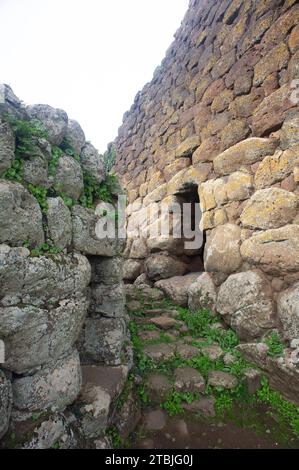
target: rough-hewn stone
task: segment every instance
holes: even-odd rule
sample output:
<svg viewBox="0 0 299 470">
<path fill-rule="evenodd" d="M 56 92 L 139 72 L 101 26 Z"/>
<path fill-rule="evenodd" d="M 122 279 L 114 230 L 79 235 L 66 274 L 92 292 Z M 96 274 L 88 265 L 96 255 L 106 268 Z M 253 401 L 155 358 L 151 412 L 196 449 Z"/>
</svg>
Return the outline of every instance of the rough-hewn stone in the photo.
<svg viewBox="0 0 299 470">
<path fill-rule="evenodd" d="M 255 234 L 250 238 L 244 241 L 241 246 L 241 256 L 252 265 L 260 267 L 266 272 L 280 275 L 285 273 L 298 271 L 299 267 L 299 227 L 296 225 L 287 225 L 287 226 Z"/>
<path fill-rule="evenodd" d="M 208 273 L 201 273 L 198 277 L 194 283 L 192 283 L 188 290 L 188 306 L 191 311 L 196 311 L 207 308 L 214 310 L 216 302 L 217 295 L 215 286 L 212 279 Z"/>
<path fill-rule="evenodd" d="M 42 104 L 35 105 L 27 106 L 26 110 L 30 118 L 41 121 L 47 132 L 48 139 L 51 144 L 57 146 L 61 144 L 67 132 L 68 118 L 67 114 L 62 110 L 53 108 L 50 106 Z"/>
<path fill-rule="evenodd" d="M 229 277 L 220 288 L 217 301 L 217 311 L 222 315 L 227 318 L 232 327 L 236 330 L 241 339 L 248 340 L 261 336 L 275 325 L 273 314 L 273 304 L 271 288 L 269 283 L 265 277 L 260 273 L 256 271 L 248 271 L 242 273 L 234 274 Z"/>
<path fill-rule="evenodd" d="M 12 406 L 12 392 L 11 383 L 6 377 L 4 373 L 0 369 L 0 440 L 7 431 L 9 426 L 10 417 Z"/>
<path fill-rule="evenodd" d="M 36 200 L 21 184 L 11 182 L 4 180 L 0 180 L 0 242 L 10 244 L 14 246 L 22 246 L 27 240 L 32 246 L 39 247 L 44 241 L 44 234 L 42 224 L 42 214 L 39 206 Z"/>
<path fill-rule="evenodd" d="M 194 273 L 183 276 L 178 276 L 171 278 L 159 281 L 155 283 L 155 286 L 164 292 L 167 297 L 176 304 L 185 307 L 188 305 L 188 291 L 190 287 L 198 277 L 199 273 Z"/>
<path fill-rule="evenodd" d="M 1 174 L 10 167 L 13 160 L 14 160 L 15 144 L 15 139 L 12 131 L 10 127 L 7 123 L 0 121 L 0 174 Z"/>
<path fill-rule="evenodd" d="M 240 218 L 242 223 L 245 228 L 264 229 L 278 228 L 292 222 L 297 213 L 298 200 L 296 196 L 290 192 L 277 188 L 270 188 L 257 191 L 251 198 L 245 206 Z"/>
<path fill-rule="evenodd" d="M 81 387 L 81 371 L 79 357 L 76 350 L 68 356 L 42 369 L 34 375 L 18 378 L 13 382 L 13 404 L 17 409 L 27 411 L 42 411 L 50 409 L 56 411 L 62 410 L 76 399 Z"/>
<path fill-rule="evenodd" d="M 281 322 L 284 333 L 285 338 L 291 341 L 293 339 L 299 338 L 299 282 L 291 288 L 281 293 L 278 298 L 277 308 L 278 310 L 278 316 Z"/>
<path fill-rule="evenodd" d="M 205 249 L 204 260 L 205 270 L 213 272 L 214 271 L 218 272 L 231 273 L 235 271 L 240 267 L 242 260 L 240 253 L 241 235 L 241 231 L 238 226 L 231 224 L 226 224 L 218 227 L 213 230 L 206 244 Z"/>
</svg>

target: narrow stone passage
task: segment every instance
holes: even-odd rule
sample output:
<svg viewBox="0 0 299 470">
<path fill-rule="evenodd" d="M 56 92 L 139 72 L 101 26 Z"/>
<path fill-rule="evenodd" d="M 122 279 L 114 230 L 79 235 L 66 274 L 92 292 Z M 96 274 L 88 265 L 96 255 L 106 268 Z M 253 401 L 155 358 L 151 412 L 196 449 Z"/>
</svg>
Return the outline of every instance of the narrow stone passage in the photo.
<svg viewBox="0 0 299 470">
<path fill-rule="evenodd" d="M 237 335 L 208 310 L 192 313 L 187 309 L 174 305 L 164 297 L 163 292 L 145 285 L 137 286 L 127 285 L 127 307 L 131 320 L 130 326 L 134 352 L 135 364 L 125 394 L 120 398 L 121 402 L 134 403 L 134 407 L 127 407 L 127 413 L 130 417 L 129 423 L 121 430 L 117 423 L 111 435 L 114 446 L 119 447 L 164 449 L 169 448 L 184 449 L 195 448 L 297 448 L 299 443 L 299 436 L 294 433 L 291 425 L 275 406 L 274 393 L 269 388 L 263 373 L 244 360 L 239 350 Z M 139 400 L 141 407 L 137 410 L 136 404 Z"/>
</svg>

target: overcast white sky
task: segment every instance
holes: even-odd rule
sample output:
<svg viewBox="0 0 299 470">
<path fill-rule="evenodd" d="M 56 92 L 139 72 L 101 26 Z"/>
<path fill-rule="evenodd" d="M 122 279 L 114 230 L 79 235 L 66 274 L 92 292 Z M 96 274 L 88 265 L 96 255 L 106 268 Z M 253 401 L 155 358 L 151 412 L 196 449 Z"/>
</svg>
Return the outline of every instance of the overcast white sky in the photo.
<svg viewBox="0 0 299 470">
<path fill-rule="evenodd" d="M 106 149 L 106 145 L 115 138 L 124 113 L 131 105 L 136 94 L 152 77 L 154 69 L 160 64 L 187 9 L 189 0 L 0 0 L 0 17 L 1 69 L 0 82 L 10 84 L 17 95 L 28 104 L 43 103 L 64 109 L 70 117 L 78 120 L 86 133 L 86 137 L 102 152 Z"/>
</svg>

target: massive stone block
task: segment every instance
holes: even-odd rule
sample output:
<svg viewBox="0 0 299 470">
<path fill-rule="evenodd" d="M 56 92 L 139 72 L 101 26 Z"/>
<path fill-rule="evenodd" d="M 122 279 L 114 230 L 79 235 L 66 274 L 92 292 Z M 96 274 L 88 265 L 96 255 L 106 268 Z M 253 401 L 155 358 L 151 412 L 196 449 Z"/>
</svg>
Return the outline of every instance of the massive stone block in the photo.
<svg viewBox="0 0 299 470">
<path fill-rule="evenodd" d="M 211 277 L 208 273 L 201 273 L 195 282 L 191 284 L 188 290 L 188 306 L 191 311 L 197 311 L 203 309 L 210 309 L 214 311 L 216 306 L 217 294 L 215 286 Z"/>
<path fill-rule="evenodd" d="M 103 158 L 98 152 L 92 144 L 86 143 L 83 148 L 80 158 L 83 169 L 94 178 L 97 183 L 99 184 L 104 180 L 105 176 L 105 172 L 104 167 Z"/>
<path fill-rule="evenodd" d="M 231 224 L 226 224 L 215 228 L 208 236 L 205 247 L 204 258 L 204 262 L 205 270 L 212 273 L 213 271 L 226 273 L 231 273 L 235 271 L 240 267 L 242 260 L 240 253 L 241 235 L 241 231 L 238 226 Z"/>
<path fill-rule="evenodd" d="M 273 304 L 271 288 L 266 278 L 259 271 L 248 271 L 242 273 L 234 274 L 229 277 L 220 288 L 217 301 L 217 311 L 226 318 L 232 327 L 238 334 L 240 338 L 247 341 L 261 336 L 275 326 L 275 322 L 273 312 Z"/>
<path fill-rule="evenodd" d="M 83 180 L 83 175 L 80 163 L 76 161 L 73 157 L 69 156 L 64 156 L 59 159 L 56 171 L 55 180 L 55 186 L 58 191 L 64 194 L 68 197 L 76 201 L 79 199 L 83 192 L 84 185 Z"/>
<path fill-rule="evenodd" d="M 278 316 L 281 322 L 284 333 L 285 338 L 289 340 L 295 339 L 299 339 L 299 282 L 291 288 L 281 293 L 278 298 L 277 306 L 278 312 Z"/>
<path fill-rule="evenodd" d="M 51 107 L 51 106 L 40 104 L 35 105 L 27 106 L 26 111 L 31 119 L 33 119 L 41 121 L 47 132 L 47 138 L 51 144 L 57 146 L 61 144 L 65 136 L 67 131 L 68 121 L 68 117 L 64 110 L 57 109 Z"/>
<path fill-rule="evenodd" d="M 4 373 L 0 369 L 0 440 L 8 430 L 10 417 L 12 406 L 12 390 L 11 383 L 6 377 Z"/>
<path fill-rule="evenodd" d="M 75 152 L 79 155 L 81 154 L 81 151 L 85 143 L 85 135 L 80 125 L 77 121 L 69 119 L 68 122 L 66 133 L 65 137 L 69 145 L 73 148 Z"/>
<path fill-rule="evenodd" d="M 278 229 L 268 230 L 264 232 L 258 233 L 243 242 L 241 246 L 241 254 L 244 260 L 248 261 L 251 264 L 262 268 L 265 272 L 273 274 L 280 275 L 293 272 L 297 272 L 299 268 L 299 225 L 288 225 Z"/>
<path fill-rule="evenodd" d="M 245 206 L 240 218 L 242 223 L 245 228 L 264 229 L 278 228 L 292 222 L 297 213 L 298 199 L 293 193 L 277 188 L 270 188 L 257 191 L 251 198 Z"/>
<path fill-rule="evenodd" d="M 23 374 L 31 371 L 58 358 L 71 350 L 79 336 L 87 313 L 88 303 L 85 297 L 78 297 L 80 298 L 60 301 L 59 306 L 48 310 L 32 306 L 28 306 L 0 307 L 1 322 L 0 327 L 0 335 L 4 341 L 5 345 L 5 368 L 18 374 Z"/>
<path fill-rule="evenodd" d="M 10 127 L 7 123 L 0 121 L 0 174 L 7 170 L 11 165 L 15 157 L 14 155 L 15 149 L 15 138 Z"/>
<path fill-rule="evenodd" d="M 217 156 L 214 160 L 214 165 L 215 171 L 221 175 L 226 175 L 231 173 L 234 171 L 239 170 L 242 165 L 250 165 L 260 160 L 265 156 L 273 154 L 278 144 L 276 140 L 272 139 L 250 138 L 238 143 Z"/>
<path fill-rule="evenodd" d="M 71 244 L 72 238 L 72 222 L 71 215 L 70 211 L 64 203 L 61 197 L 56 198 L 48 198 L 47 201 L 48 205 L 47 220 L 49 235 L 54 244 L 58 248 L 63 249 L 67 247 Z"/>
<path fill-rule="evenodd" d="M 81 388 L 81 370 L 78 352 L 74 351 L 68 356 L 43 368 L 36 374 L 16 379 L 13 383 L 13 403 L 15 408 L 24 411 L 43 411 L 47 410 L 60 411 L 75 400 Z"/>
<path fill-rule="evenodd" d="M 29 191 L 24 188 L 21 184 L 11 182 L 4 180 L 0 180 L 0 243 L 7 243 L 16 246 L 21 246 L 27 241 L 32 245 L 38 247 L 44 242 L 44 235 L 42 223 L 42 215 L 40 207 L 36 200 Z"/>
</svg>

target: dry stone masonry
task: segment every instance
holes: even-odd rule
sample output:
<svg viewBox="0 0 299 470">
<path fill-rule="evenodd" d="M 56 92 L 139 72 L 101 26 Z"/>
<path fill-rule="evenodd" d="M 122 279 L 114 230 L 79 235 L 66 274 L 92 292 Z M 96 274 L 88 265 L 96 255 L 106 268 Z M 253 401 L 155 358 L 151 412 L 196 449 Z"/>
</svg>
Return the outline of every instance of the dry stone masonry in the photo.
<svg viewBox="0 0 299 470">
<path fill-rule="evenodd" d="M 238 334 L 243 343 L 240 347 L 247 358 L 269 373 L 271 384 L 298 404 L 299 371 L 290 358 L 295 356 L 289 348 L 299 336 L 299 216 L 298 212 L 299 154 L 299 5 L 297 0 L 191 0 L 188 11 L 160 67 L 156 69 L 152 80 L 137 95 L 131 108 L 124 116 L 115 145 L 117 152 L 116 168 L 129 199 L 124 274 L 126 282 L 150 285 L 154 283 L 176 302 L 194 309 L 208 307 L 219 314 Z M 167 206 L 171 215 L 174 202 L 180 205 L 186 202 L 199 202 L 202 211 L 201 228 L 204 233 L 204 250 L 187 251 L 182 240 L 160 236 L 148 238 L 150 224 L 162 225 L 163 221 L 162 205 Z M 263 338 L 273 330 L 279 330 L 286 346 L 284 359 L 269 359 L 264 349 Z M 153 221 L 148 222 L 147 214 L 155 204 L 159 206 Z"/>
<path fill-rule="evenodd" d="M 107 445 L 102 439 L 107 426 L 113 402 L 120 393 L 125 382 L 131 360 L 128 345 L 127 323 L 122 275 L 122 240 L 101 239 L 96 236 L 95 226 L 99 217 L 84 197 L 87 190 L 86 176 L 91 174 L 98 186 L 106 179 L 102 158 L 93 146 L 85 141 L 84 132 L 76 121 L 70 120 L 64 111 L 45 105 L 24 106 L 7 85 L 0 85 L 0 339 L 5 348 L 4 363 L 0 363 L 0 437 L 3 447 L 40 448 L 58 447 L 62 448 L 99 447 Z M 43 127 L 44 136 L 37 133 Z"/>
</svg>

